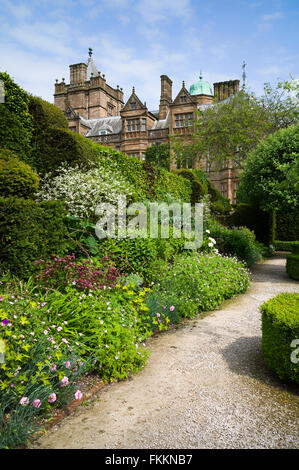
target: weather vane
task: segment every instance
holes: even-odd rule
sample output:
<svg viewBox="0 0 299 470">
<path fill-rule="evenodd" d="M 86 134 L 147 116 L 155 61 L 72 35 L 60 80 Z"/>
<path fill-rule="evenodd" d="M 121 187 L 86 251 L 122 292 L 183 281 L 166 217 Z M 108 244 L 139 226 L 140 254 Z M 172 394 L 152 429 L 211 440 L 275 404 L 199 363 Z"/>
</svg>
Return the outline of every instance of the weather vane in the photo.
<svg viewBox="0 0 299 470">
<path fill-rule="evenodd" d="M 242 76 L 243 82 L 243 86 L 242 84 L 243 91 L 245 88 L 245 83 L 246 77 L 245 68 L 247 64 L 246 64 L 244 60 L 242 66 L 243 71 Z"/>
</svg>

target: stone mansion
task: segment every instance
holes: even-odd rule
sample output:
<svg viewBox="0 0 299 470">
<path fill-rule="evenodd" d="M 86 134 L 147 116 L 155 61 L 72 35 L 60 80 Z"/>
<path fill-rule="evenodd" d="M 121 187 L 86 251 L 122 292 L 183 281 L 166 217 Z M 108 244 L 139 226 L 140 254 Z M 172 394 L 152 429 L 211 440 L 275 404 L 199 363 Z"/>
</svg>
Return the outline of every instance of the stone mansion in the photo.
<svg viewBox="0 0 299 470">
<path fill-rule="evenodd" d="M 184 82 L 177 96 L 173 100 L 172 93 L 172 80 L 166 75 L 161 75 L 161 90 L 159 110 L 151 112 L 147 107 L 138 97 L 133 86 L 131 95 L 125 104 L 123 90 L 118 85 L 115 89 L 106 82 L 105 75 L 100 72 L 95 65 L 92 56 L 92 49 L 89 49 L 89 57 L 87 62 L 70 65 L 70 81 L 67 85 L 64 78 L 60 83 L 56 79 L 54 98 L 54 104 L 64 112 L 68 119 L 70 129 L 100 144 L 110 146 L 133 157 L 144 160 L 146 149 L 153 144 L 169 143 L 171 136 L 178 135 L 185 139 L 190 138 L 197 109 L 201 109 L 213 105 L 215 95 L 220 102 L 239 92 L 239 80 L 232 80 L 213 84 L 213 90 L 208 82 L 204 81 L 201 74 L 199 81 L 192 85 L 188 91 Z M 221 169 L 215 168 L 207 162 L 202 163 L 193 162 L 193 168 L 203 168 L 222 194 L 234 203 L 239 179 L 239 170 L 232 168 L 228 161 Z M 173 162 L 170 169 L 175 169 L 177 164 Z"/>
</svg>

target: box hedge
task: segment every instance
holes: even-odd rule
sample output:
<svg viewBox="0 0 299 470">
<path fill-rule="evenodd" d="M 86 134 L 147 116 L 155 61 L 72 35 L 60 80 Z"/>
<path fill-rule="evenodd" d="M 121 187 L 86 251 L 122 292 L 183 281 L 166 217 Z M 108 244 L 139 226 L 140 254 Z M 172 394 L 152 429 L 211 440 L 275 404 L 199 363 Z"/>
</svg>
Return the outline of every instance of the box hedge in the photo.
<svg viewBox="0 0 299 470">
<path fill-rule="evenodd" d="M 290 210 L 288 211 L 276 211 L 276 239 L 284 241 L 294 241 L 299 240 L 299 210 Z"/>
<path fill-rule="evenodd" d="M 275 249 L 278 251 L 290 251 L 294 253 L 299 253 L 299 241 L 287 241 L 275 240 L 274 243 Z"/>
<path fill-rule="evenodd" d="M 61 254 L 63 250 L 65 231 L 64 219 L 65 215 L 63 204 L 57 201 L 47 201 L 40 203 L 27 199 L 11 197 L 7 198 L 0 197 L 0 263 L 2 270 L 8 270 L 12 273 L 24 278 L 28 277 L 35 269 L 34 261 L 41 258 L 46 259 L 53 255 Z"/>
<path fill-rule="evenodd" d="M 61 128 L 68 129 L 68 121 L 66 117 L 62 111 L 56 106 L 38 97 L 30 95 L 28 107 L 29 107 L 29 111 L 33 119 L 34 133 L 36 135 L 42 131 L 51 127 Z"/>
<path fill-rule="evenodd" d="M 262 304 L 260 308 L 262 315 L 262 351 L 266 365 L 278 375 L 283 381 L 293 381 L 299 384 L 299 349 L 296 360 L 296 352 L 293 348 L 295 339 L 299 340 L 299 293 L 282 293 Z"/>
<path fill-rule="evenodd" d="M 38 176 L 29 165 L 19 160 L 14 154 L 14 153 L 6 149 L 0 149 L 0 196 L 7 197 L 12 196 L 28 198 L 33 197 L 39 186 L 39 178 Z"/>
<path fill-rule="evenodd" d="M 299 281 L 299 253 L 292 253 L 287 255 L 286 266 L 286 271 L 290 278 L 295 279 L 295 280 Z M 298 249 L 299 247 L 295 247 Z M 298 315 L 299 317 L 299 312 Z"/>
</svg>

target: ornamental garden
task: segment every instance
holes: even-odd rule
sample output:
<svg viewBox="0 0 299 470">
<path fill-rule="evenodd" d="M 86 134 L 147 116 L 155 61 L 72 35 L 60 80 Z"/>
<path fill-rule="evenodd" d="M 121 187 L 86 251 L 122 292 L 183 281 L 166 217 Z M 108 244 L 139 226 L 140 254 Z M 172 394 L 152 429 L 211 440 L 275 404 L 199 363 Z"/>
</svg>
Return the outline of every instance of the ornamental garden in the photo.
<svg viewBox="0 0 299 470">
<path fill-rule="evenodd" d="M 240 187 L 239 203 L 234 207 L 222 196 L 202 170 L 169 171 L 162 165 L 140 161 L 107 147 L 101 146 L 69 130 L 67 120 L 61 111 L 53 105 L 22 90 L 7 73 L 1 73 L 0 78 L 4 84 L 5 99 L 0 107 L 0 448 L 15 448 L 26 444 L 42 419 L 49 419 L 53 412 L 73 400 L 82 398 L 82 391 L 79 385 L 84 377 L 91 377 L 106 382 L 125 379 L 145 367 L 149 354 L 147 339 L 183 321 L 216 309 L 222 302 L 246 291 L 250 283 L 250 267 L 277 249 L 291 251 L 287 259 L 287 274 L 299 281 L 298 226 L 298 172 L 299 126 L 291 125 L 272 134 L 258 144 L 246 162 Z M 123 194 L 130 204 L 149 206 L 154 203 L 202 205 L 202 244 L 194 249 L 186 249 L 186 231 L 177 236 L 176 216 L 172 213 L 168 219 L 169 232 L 166 238 L 162 236 L 163 217 L 158 218 L 158 235 L 151 238 L 150 233 L 99 238 L 96 233 L 97 217 L 94 209 L 100 204 L 114 206 Z M 284 380 L 299 382 L 298 365 L 287 361 L 282 353 L 294 338 L 299 338 L 299 294 L 285 294 L 262 305 L 263 331 L 263 350 L 266 364 Z"/>
</svg>

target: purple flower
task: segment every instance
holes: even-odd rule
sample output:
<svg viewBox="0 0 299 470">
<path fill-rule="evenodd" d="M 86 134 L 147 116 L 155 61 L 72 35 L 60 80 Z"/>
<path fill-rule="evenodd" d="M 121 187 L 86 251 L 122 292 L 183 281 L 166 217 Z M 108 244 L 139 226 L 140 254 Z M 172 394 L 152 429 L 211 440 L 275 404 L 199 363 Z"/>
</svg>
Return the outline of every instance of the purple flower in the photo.
<svg viewBox="0 0 299 470">
<path fill-rule="evenodd" d="M 2 325 L 4 325 L 4 326 L 9 323 L 9 320 L 5 319 L 2 321 Z"/>
</svg>

